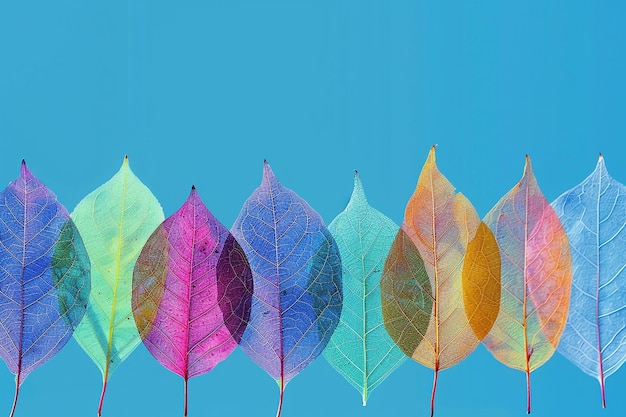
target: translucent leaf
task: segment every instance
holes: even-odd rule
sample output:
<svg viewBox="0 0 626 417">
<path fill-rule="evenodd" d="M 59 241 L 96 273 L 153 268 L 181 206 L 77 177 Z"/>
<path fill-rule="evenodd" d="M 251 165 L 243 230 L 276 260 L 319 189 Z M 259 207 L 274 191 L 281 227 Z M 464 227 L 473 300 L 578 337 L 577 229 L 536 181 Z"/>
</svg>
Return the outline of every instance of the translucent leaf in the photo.
<svg viewBox="0 0 626 417">
<path fill-rule="evenodd" d="M 494 231 L 502 256 L 502 277 L 501 310 L 491 331 L 484 340 L 485 345 L 498 360 L 512 368 L 524 371 L 527 377 L 527 409 L 530 413 L 530 372 L 545 363 L 552 355 L 558 343 L 567 319 L 572 275 L 570 250 L 566 234 L 556 214 L 539 189 L 527 156 L 524 174 L 520 182 L 499 201 L 486 216 L 485 223 Z"/>
<path fill-rule="evenodd" d="M 500 282 L 501 266 L 500 252 L 495 237 L 489 228 L 481 221 L 474 238 L 468 243 L 462 273 L 462 280 L 464 304 L 469 323 L 479 340 L 483 340 L 492 328 L 499 313 L 501 297 L 501 286 Z"/>
<path fill-rule="evenodd" d="M 254 291 L 250 320 L 240 343 L 245 353 L 277 381 L 280 389 L 280 397 L 277 416 L 281 414 L 284 386 L 323 351 L 338 323 L 342 307 L 341 262 L 337 245 L 318 214 L 300 197 L 280 184 L 265 161 L 263 179 L 261 184 L 246 201 L 231 231 L 244 249 L 253 273 Z"/>
<path fill-rule="evenodd" d="M 208 372 L 231 353 L 240 341 L 250 314 L 252 290 L 252 273 L 242 249 L 228 230 L 207 209 L 193 187 L 189 197 L 178 211 L 164 221 L 149 238 L 135 265 L 133 277 L 133 314 L 144 344 L 153 356 L 164 366 L 184 379 L 184 415 L 187 416 L 187 383 L 189 378 Z"/>
<path fill-rule="evenodd" d="M 409 239 L 413 245 L 399 244 L 392 251 L 409 249 L 408 255 L 414 258 L 415 267 L 419 272 L 422 261 L 429 283 L 421 272 L 393 277 L 392 262 L 383 278 L 402 283 L 402 291 L 416 291 L 403 297 L 404 301 L 396 304 L 400 310 L 388 318 L 396 320 L 401 314 L 417 322 L 412 325 L 418 331 L 411 344 L 405 345 L 403 341 L 395 339 L 408 356 L 435 371 L 431 400 L 431 416 L 434 412 L 434 401 L 439 371 L 455 365 L 469 355 L 476 347 L 480 341 L 475 332 L 466 313 L 464 301 L 464 288 L 467 298 L 474 300 L 472 320 L 481 322 L 480 327 L 489 328 L 495 318 L 493 303 L 484 304 L 480 291 L 498 296 L 499 288 L 499 264 L 483 263 L 483 268 L 467 269 L 465 279 L 471 282 L 464 285 L 463 267 L 466 253 L 470 240 L 474 239 L 481 223 L 479 217 L 469 201 L 462 194 L 455 194 L 453 185 L 438 171 L 435 161 L 435 148 L 432 147 L 419 178 L 416 189 L 407 206 L 403 223 L 401 241 Z M 474 263 L 481 250 L 471 252 L 473 257 L 469 263 Z M 406 277 L 410 278 L 415 277 L 415 285 L 407 286 Z M 398 259 L 398 253 L 390 253 L 391 260 Z M 489 230 L 484 226 L 481 233 L 490 234 Z M 488 252 L 493 252 L 496 247 L 492 244 Z M 419 257 L 415 256 L 413 247 L 419 252 Z M 481 260 L 498 258 L 490 256 Z M 417 305 L 412 305 L 413 300 L 417 301 Z M 469 285 L 475 281 L 477 285 Z"/>
<path fill-rule="evenodd" d="M 16 378 L 15 398 L 11 412 L 12 417 L 16 407 L 20 385 L 31 372 L 55 355 L 71 337 L 72 333 L 84 315 L 90 289 L 89 271 L 90 267 L 86 251 L 80 236 L 66 209 L 56 200 L 56 196 L 30 172 L 23 161 L 20 177 L 13 181 L 0 194 L 0 355 Z"/>
<path fill-rule="evenodd" d="M 552 204 L 568 236 L 572 253 L 573 279 L 569 317 L 557 350 L 588 374 L 598 379 L 601 388 L 602 404 L 605 407 L 605 379 L 619 368 L 626 359 L 626 260 L 623 255 L 626 251 L 626 186 L 616 181 L 608 173 L 601 155 L 596 168 L 582 183 L 560 196 Z"/>
<path fill-rule="evenodd" d="M 75 339 L 103 373 L 103 387 L 97 412 L 100 416 L 109 375 L 125 360 L 141 341 L 132 316 L 131 300 L 133 267 L 142 248 L 149 236 L 164 218 L 163 212 L 158 202 L 151 192 L 130 170 L 128 159 L 125 157 L 121 169 L 107 182 L 86 196 L 73 211 L 71 216 L 82 236 L 92 264 L 92 289 L 85 317 L 74 333 Z"/>
<path fill-rule="evenodd" d="M 369 205 L 366 199 L 358 173 L 355 173 L 353 193 L 346 209 L 333 220 L 328 228 L 337 242 L 342 260 L 343 302 L 343 309 L 340 322 L 324 351 L 324 355 L 331 365 L 362 394 L 363 406 L 369 394 L 396 368 L 407 358 L 389 336 L 383 326 L 380 284 L 383 264 L 399 227 L 393 221 Z"/>
<path fill-rule="evenodd" d="M 384 324 L 388 333 L 398 346 L 410 358 L 422 341 L 429 325 L 433 304 L 433 290 L 422 259 L 415 245 L 404 230 L 400 228 L 393 242 L 384 264 L 383 273 L 380 284 L 381 290 L 382 311 Z"/>
</svg>

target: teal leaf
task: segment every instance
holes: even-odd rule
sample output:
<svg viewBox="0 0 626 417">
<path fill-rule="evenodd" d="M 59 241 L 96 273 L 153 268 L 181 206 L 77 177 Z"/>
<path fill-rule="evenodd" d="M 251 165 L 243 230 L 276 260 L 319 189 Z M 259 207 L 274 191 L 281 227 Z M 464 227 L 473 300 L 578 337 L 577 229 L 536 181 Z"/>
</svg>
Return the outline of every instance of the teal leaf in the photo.
<svg viewBox="0 0 626 417">
<path fill-rule="evenodd" d="M 359 175 L 355 172 L 353 193 L 346 209 L 333 220 L 328 228 L 337 243 L 342 260 L 342 272 L 344 303 L 340 322 L 323 353 L 328 362 L 351 384 L 361 393 L 364 407 L 370 393 L 395 369 L 407 358 L 387 333 L 383 323 L 380 284 L 384 262 L 399 228 L 393 221 L 368 204 Z"/>
</svg>

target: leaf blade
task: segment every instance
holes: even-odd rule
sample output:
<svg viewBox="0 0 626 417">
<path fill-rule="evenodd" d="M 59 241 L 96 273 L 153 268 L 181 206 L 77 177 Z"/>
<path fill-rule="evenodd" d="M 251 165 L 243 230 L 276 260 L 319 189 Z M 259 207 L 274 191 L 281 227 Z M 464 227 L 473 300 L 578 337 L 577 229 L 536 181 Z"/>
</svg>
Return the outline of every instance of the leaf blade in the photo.
<svg viewBox="0 0 626 417">
<path fill-rule="evenodd" d="M 141 249 L 152 232 L 164 218 L 162 209 L 153 194 L 134 174 L 130 169 L 127 156 L 121 168 L 110 180 L 93 191 L 80 201 L 71 215 L 84 240 L 92 265 L 92 291 L 85 317 L 74 333 L 75 338 L 81 347 L 91 358 L 103 374 L 103 389 L 98 411 L 100 415 L 108 378 L 121 362 L 127 358 L 140 342 L 140 338 L 132 318 L 131 297 L 132 289 L 132 269 Z"/>
<path fill-rule="evenodd" d="M 278 382 L 280 389 L 280 397 L 277 416 L 281 411 L 284 386 L 322 352 L 339 321 L 342 301 L 341 276 L 341 263 L 337 246 L 320 217 L 301 197 L 278 182 L 266 161 L 261 184 L 246 201 L 231 231 L 244 250 L 253 273 L 254 291 L 250 320 L 240 343 L 243 351 Z"/>
<path fill-rule="evenodd" d="M 333 220 L 328 228 L 337 243 L 342 261 L 342 273 L 344 304 L 340 322 L 323 353 L 332 366 L 361 393 L 364 406 L 370 393 L 396 368 L 407 358 L 389 337 L 383 325 L 380 285 L 383 264 L 398 229 L 393 221 L 369 205 L 365 196 L 359 175 L 355 172 L 353 193 L 346 209 Z"/>
<path fill-rule="evenodd" d="M 626 209 L 626 186 L 610 177 L 601 154 L 593 172 L 578 185 L 559 196 L 552 204 L 569 238 L 573 267 L 573 283 L 568 320 L 557 350 L 587 374 L 598 379 L 601 389 L 602 405 L 606 407 L 605 392 L 605 379 L 617 370 L 626 361 L 626 344 L 622 343 L 626 319 L 623 288 L 626 284 L 625 263 L 614 254 L 623 253 L 626 246 L 626 235 L 623 231 L 626 220 L 623 214 Z"/>
<path fill-rule="evenodd" d="M 21 175 L 0 193 L 0 301 L 2 308 L 0 332 L 0 355 L 16 378 L 16 390 L 11 415 L 15 412 L 20 385 L 31 372 L 55 355 L 67 342 L 83 316 L 90 288 L 89 273 L 89 261 L 82 241 L 66 209 L 56 200 L 56 196 L 27 169 L 26 164 L 22 162 Z"/>
<path fill-rule="evenodd" d="M 164 221 L 152 234 L 143 248 L 135 265 L 133 276 L 133 314 L 144 344 L 152 355 L 165 367 L 183 378 L 186 387 L 188 379 L 208 372 L 232 352 L 240 340 L 250 313 L 252 286 L 252 274 L 242 249 L 231 234 L 207 209 L 193 187 L 189 197 L 178 211 Z M 187 398 L 185 389 L 184 415 L 187 415 Z"/>
<path fill-rule="evenodd" d="M 530 412 L 530 372 L 543 364 L 552 356 L 564 327 L 568 311 L 571 280 L 571 259 L 567 237 L 556 214 L 539 189 L 527 156 L 524 174 L 520 182 L 499 201 L 485 217 L 485 223 L 493 230 L 502 254 L 502 296 L 501 311 L 492 329 L 483 342 L 490 352 L 500 361 L 510 367 L 524 371 L 527 378 L 527 411 Z"/>
<path fill-rule="evenodd" d="M 438 169 L 435 160 L 435 147 L 433 146 L 421 171 L 416 188 L 406 207 L 405 218 L 390 257 L 396 258 L 392 262 L 402 266 L 397 260 L 402 258 L 394 251 L 403 252 L 411 258 L 404 257 L 404 265 L 395 271 L 399 276 L 395 283 L 409 283 L 415 279 L 417 284 L 405 286 L 409 294 L 396 296 L 398 309 L 390 318 L 403 314 L 410 320 L 418 320 L 411 325 L 415 331 L 410 344 L 402 347 L 406 354 L 418 362 L 434 370 L 434 378 L 431 399 L 431 416 L 434 412 L 434 401 L 439 371 L 459 363 L 475 349 L 479 341 L 466 312 L 463 294 L 464 281 L 481 280 L 463 273 L 468 246 L 480 228 L 481 223 L 473 206 L 462 194 L 456 194 L 453 186 Z M 484 264 L 488 279 L 481 284 L 491 288 L 490 292 L 495 296 L 500 286 L 494 265 Z M 493 307 L 485 306 L 479 296 L 473 306 L 475 313 L 486 308 L 493 311 Z M 493 323 L 493 312 L 481 315 L 487 328 Z M 394 281 L 394 271 L 390 266 L 389 280 Z M 414 262 L 415 273 L 407 274 L 411 267 Z M 393 336 L 397 343 L 405 344 Z"/>
</svg>

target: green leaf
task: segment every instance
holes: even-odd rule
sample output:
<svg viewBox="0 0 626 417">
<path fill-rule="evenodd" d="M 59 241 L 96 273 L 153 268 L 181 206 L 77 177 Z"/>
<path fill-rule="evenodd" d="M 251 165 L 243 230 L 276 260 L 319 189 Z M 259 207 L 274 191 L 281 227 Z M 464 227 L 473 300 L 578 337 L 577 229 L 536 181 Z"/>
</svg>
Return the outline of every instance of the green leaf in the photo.
<svg viewBox="0 0 626 417">
<path fill-rule="evenodd" d="M 108 378 L 121 362 L 126 359 L 141 341 L 132 316 L 131 298 L 133 266 L 143 246 L 152 232 L 164 219 L 162 208 L 152 193 L 131 171 L 126 156 L 120 170 L 107 182 L 86 196 L 77 206 L 71 216 L 83 238 L 92 266 L 92 289 L 85 317 L 74 333 L 75 338 L 86 353 L 92 358 L 103 374 L 103 387 L 98 412 L 100 416 Z"/>
<path fill-rule="evenodd" d="M 335 369 L 362 394 L 364 406 L 369 394 L 395 369 L 407 358 L 389 336 L 383 324 L 381 296 L 379 284 L 384 262 L 398 229 L 397 225 L 390 219 L 369 205 L 366 199 L 358 173 L 355 173 L 353 194 L 345 210 L 332 221 L 328 228 L 337 242 L 342 260 L 343 278 L 344 306 L 340 322 L 324 352 L 324 356 Z"/>
</svg>

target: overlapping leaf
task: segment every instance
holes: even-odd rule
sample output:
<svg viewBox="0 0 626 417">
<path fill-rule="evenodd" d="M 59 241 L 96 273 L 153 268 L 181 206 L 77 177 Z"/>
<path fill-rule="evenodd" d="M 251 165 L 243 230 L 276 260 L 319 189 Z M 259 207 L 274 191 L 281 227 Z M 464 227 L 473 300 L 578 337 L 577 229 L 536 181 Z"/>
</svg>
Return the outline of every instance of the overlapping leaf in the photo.
<svg viewBox="0 0 626 417">
<path fill-rule="evenodd" d="M 92 266 L 92 290 L 85 318 L 77 328 L 74 336 L 80 345 L 96 364 L 103 374 L 103 387 L 97 412 L 100 416 L 108 379 L 112 373 L 122 361 L 128 357 L 141 341 L 132 317 L 131 300 L 133 267 L 138 256 L 147 239 L 164 218 L 163 212 L 157 200 L 150 191 L 133 173 L 130 168 L 126 157 L 121 168 L 111 179 L 85 197 L 77 206 L 71 215 L 83 238 Z"/>
<path fill-rule="evenodd" d="M 164 366 L 184 379 L 184 415 L 187 416 L 187 383 L 189 378 L 208 372 L 232 352 L 240 341 L 250 314 L 252 290 L 252 273 L 242 249 L 231 234 L 209 211 L 193 187 L 190 196 L 180 209 L 161 224 L 149 238 L 140 255 L 134 268 L 132 305 L 134 317 L 144 344 L 153 356 Z"/>
<path fill-rule="evenodd" d="M 383 264 L 398 228 L 393 221 L 369 205 L 365 196 L 358 173 L 355 173 L 353 193 L 346 209 L 335 218 L 328 227 L 338 245 L 342 261 L 343 301 L 343 309 L 340 322 L 324 351 L 324 355 L 331 365 L 347 379 L 362 395 L 364 406 L 369 394 L 396 368 L 407 358 L 387 334 L 383 325 L 380 289 L 380 281 Z"/>
<path fill-rule="evenodd" d="M 467 246 L 462 273 L 462 281 L 464 305 L 469 323 L 479 340 L 483 340 L 492 328 L 500 311 L 501 293 L 500 277 L 501 279 L 501 263 L 500 252 L 495 237 L 489 228 L 482 221 L 478 227 L 474 237 Z"/>
<path fill-rule="evenodd" d="M 502 254 L 502 296 L 500 313 L 491 331 L 484 340 L 485 345 L 497 359 L 510 367 L 524 371 L 527 377 L 527 409 L 530 413 L 530 372 L 542 365 L 551 357 L 559 341 L 567 320 L 572 274 L 572 266 L 568 240 L 559 218 L 539 189 L 527 156 L 524 174 L 520 182 L 499 201 L 486 216 L 485 222 L 494 232 Z"/>
<path fill-rule="evenodd" d="M 569 317 L 557 350 L 586 373 L 598 379 L 601 389 L 602 405 L 605 406 L 605 379 L 616 371 L 626 361 L 626 259 L 623 255 L 626 251 L 626 187 L 612 178 L 605 169 L 604 158 L 600 156 L 596 168 L 582 183 L 560 196 L 552 204 L 568 236 L 572 253 L 573 279 Z"/>
<path fill-rule="evenodd" d="M 470 202 L 461 194 L 455 194 L 453 185 L 437 170 L 435 160 L 435 148 L 433 147 L 421 172 L 416 189 L 407 206 L 402 228 L 390 252 L 383 275 L 383 296 L 397 301 L 386 304 L 392 308 L 382 312 L 391 335 L 409 357 L 434 370 L 434 379 L 431 400 L 431 416 L 434 411 L 434 400 L 439 371 L 455 365 L 469 355 L 476 347 L 480 341 L 473 328 L 484 334 L 488 331 L 496 317 L 498 308 L 499 276 L 498 249 L 489 229 L 483 225 L 479 239 L 470 253 L 469 265 L 464 276 L 463 267 L 468 246 L 475 236 L 481 222 Z M 466 300 L 473 302 L 469 319 L 465 309 L 464 292 Z M 471 267 L 479 261 L 481 267 Z"/>
<path fill-rule="evenodd" d="M 422 341 L 429 325 L 433 304 L 433 289 L 422 258 L 410 237 L 401 227 L 396 235 L 384 264 L 383 272 L 380 284 L 381 290 L 382 314 L 385 327 L 388 333 L 398 346 L 410 358 Z"/>
<path fill-rule="evenodd" d="M 318 214 L 299 196 L 278 182 L 266 161 L 261 185 L 246 201 L 233 227 L 232 232 L 244 249 L 253 273 L 254 293 L 249 323 L 240 343 L 244 352 L 279 383 L 280 397 L 277 416 L 281 414 L 284 386 L 322 352 L 338 323 L 342 307 L 341 262 L 337 245 Z"/>
<path fill-rule="evenodd" d="M 26 377 L 35 369 L 51 358 L 66 344 L 85 312 L 90 289 L 89 271 L 90 267 L 86 251 L 80 236 L 66 209 L 57 201 L 55 195 L 31 173 L 23 161 L 20 177 L 13 181 L 0 194 L 0 355 L 16 378 L 15 396 L 11 416 L 15 412 L 20 386 Z"/>
</svg>

